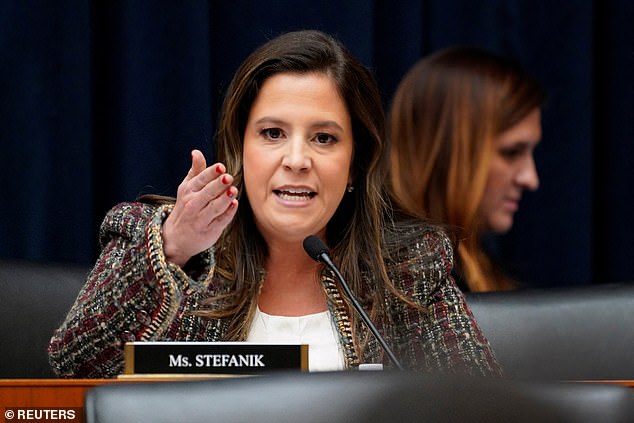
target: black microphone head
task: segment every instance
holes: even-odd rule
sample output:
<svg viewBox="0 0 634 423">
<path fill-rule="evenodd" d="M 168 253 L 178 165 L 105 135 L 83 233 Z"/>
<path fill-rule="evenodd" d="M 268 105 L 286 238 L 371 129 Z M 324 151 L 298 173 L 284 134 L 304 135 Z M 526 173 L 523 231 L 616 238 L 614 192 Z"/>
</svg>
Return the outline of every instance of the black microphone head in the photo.
<svg viewBox="0 0 634 423">
<path fill-rule="evenodd" d="M 316 261 L 322 261 L 321 256 L 323 254 L 328 254 L 328 249 L 324 243 L 321 239 L 314 235 L 310 235 L 304 239 L 303 243 L 303 247 L 308 255 Z"/>
</svg>

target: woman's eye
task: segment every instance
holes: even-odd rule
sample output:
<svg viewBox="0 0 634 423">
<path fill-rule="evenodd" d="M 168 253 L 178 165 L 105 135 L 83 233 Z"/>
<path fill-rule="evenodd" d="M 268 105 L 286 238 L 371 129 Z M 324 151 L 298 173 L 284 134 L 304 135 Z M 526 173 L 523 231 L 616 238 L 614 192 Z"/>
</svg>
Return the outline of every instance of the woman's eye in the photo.
<svg viewBox="0 0 634 423">
<path fill-rule="evenodd" d="M 316 135 L 315 140 L 318 144 L 329 144 L 337 142 L 337 139 L 333 136 L 329 134 L 324 133 L 320 133 Z"/>
<path fill-rule="evenodd" d="M 511 160 L 519 157 L 524 153 L 524 149 L 522 148 L 512 148 L 508 149 L 504 149 L 500 150 L 500 154 L 504 157 Z"/>
<path fill-rule="evenodd" d="M 281 129 L 279 128 L 265 128 L 267 129 L 263 129 L 260 133 L 265 137 L 271 139 L 278 139 L 282 137 L 283 133 Z"/>
</svg>

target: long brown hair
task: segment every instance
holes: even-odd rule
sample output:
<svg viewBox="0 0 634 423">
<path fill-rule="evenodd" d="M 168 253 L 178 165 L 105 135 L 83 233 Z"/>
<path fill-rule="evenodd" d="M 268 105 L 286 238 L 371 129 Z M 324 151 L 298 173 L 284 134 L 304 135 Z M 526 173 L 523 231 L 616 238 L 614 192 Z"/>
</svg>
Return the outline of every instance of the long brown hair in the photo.
<svg viewBox="0 0 634 423">
<path fill-rule="evenodd" d="M 353 192 L 345 196 L 326 228 L 327 241 L 333 260 L 339 264 L 353 291 L 363 297 L 381 295 L 381 290 L 363 285 L 362 273 L 373 275 L 380 282 L 388 283 L 382 252 L 382 232 L 386 203 L 384 191 L 387 169 L 387 156 L 384 143 L 384 112 L 376 82 L 370 71 L 363 65 L 339 42 L 327 34 L 317 31 L 308 30 L 287 33 L 272 39 L 254 51 L 238 69 L 228 89 L 221 111 L 216 139 L 218 160 L 225 164 L 228 172 L 234 176 L 234 185 L 243 192 L 243 137 L 251 106 L 265 80 L 279 73 L 299 73 L 320 72 L 329 76 L 336 84 L 351 116 L 354 142 L 352 172 Z M 245 323 L 258 293 L 264 265 L 268 253 L 266 244 L 256 228 L 251 207 L 246 196 L 242 196 L 236 217 L 216 245 L 216 271 L 229 284 L 222 290 L 227 294 L 221 306 L 213 311 L 214 316 L 230 319 L 228 338 L 243 339 L 246 335 Z"/>
<path fill-rule="evenodd" d="M 391 167 L 391 186 L 398 204 L 415 215 L 436 220 L 453 228 L 459 241 L 457 262 L 459 271 L 472 291 L 507 289 L 513 286 L 512 282 L 495 268 L 481 246 L 482 223 L 479 211 L 487 180 L 495 137 L 516 124 L 543 102 L 543 93 L 538 83 L 515 62 L 484 50 L 472 47 L 452 47 L 438 52 L 417 62 L 404 77 L 396 91 L 390 111 Z"/>
</svg>

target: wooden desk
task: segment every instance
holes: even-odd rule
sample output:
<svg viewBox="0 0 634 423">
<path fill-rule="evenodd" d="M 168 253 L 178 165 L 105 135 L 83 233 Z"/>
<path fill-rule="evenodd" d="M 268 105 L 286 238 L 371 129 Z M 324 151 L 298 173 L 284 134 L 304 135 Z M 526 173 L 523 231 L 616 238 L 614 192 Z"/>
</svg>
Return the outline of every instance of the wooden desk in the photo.
<svg viewBox="0 0 634 423">
<path fill-rule="evenodd" d="M 0 407 L 83 407 L 85 393 L 96 386 L 105 384 L 120 383 L 160 382 L 180 380 L 176 379 L 140 378 L 136 379 L 4 379 L 0 379 Z M 606 380 L 604 381 L 583 381 L 583 383 L 613 383 L 627 386 L 634 389 L 634 380 Z"/>
<path fill-rule="evenodd" d="M 74 409 L 77 413 L 77 419 L 65 421 L 69 423 L 79 423 L 84 421 L 83 411 L 86 392 L 99 385 L 110 384 L 154 382 L 184 380 L 177 378 L 149 378 L 100 379 L 0 379 L 0 414 L 3 418 L 2 422 L 8 423 L 12 421 L 4 416 L 5 410 L 11 408 L 32 408 L 65 410 Z M 191 380 L 196 378 L 187 378 Z"/>
<path fill-rule="evenodd" d="M 4 380 L 0 380 L 0 404 L 3 408 L 10 407 L 66 407 L 70 408 L 79 407 L 83 407 L 84 396 L 86 391 L 98 385 L 113 383 L 121 383 L 121 381 L 114 379 L 8 379 Z"/>
<path fill-rule="evenodd" d="M 599 383 L 616 384 L 625 386 L 634 389 L 634 380 L 585 380 L 583 381 L 579 381 L 577 382 L 588 383 Z"/>
<path fill-rule="evenodd" d="M 71 408 L 78 407 L 83 407 L 85 392 L 99 385 L 110 384 L 177 381 L 182 380 L 208 379 L 216 377 L 223 377 L 221 374 L 216 376 L 186 377 L 145 377 L 102 379 L 0 379 L 0 407 L 67 407 Z"/>
<path fill-rule="evenodd" d="M 193 378 L 184 379 L 172 378 L 149 378 L 100 379 L 0 379 L 0 412 L 4 413 L 5 408 L 20 408 L 74 409 L 78 410 L 78 418 L 68 422 L 82 422 L 84 401 L 85 395 L 87 391 L 99 385 L 118 383 L 160 382 L 182 380 L 193 380 Z M 623 385 L 634 389 L 634 380 L 606 380 L 604 381 L 584 381 L 580 383 L 611 383 Z M 4 422 L 10 422 L 6 418 Z"/>
</svg>

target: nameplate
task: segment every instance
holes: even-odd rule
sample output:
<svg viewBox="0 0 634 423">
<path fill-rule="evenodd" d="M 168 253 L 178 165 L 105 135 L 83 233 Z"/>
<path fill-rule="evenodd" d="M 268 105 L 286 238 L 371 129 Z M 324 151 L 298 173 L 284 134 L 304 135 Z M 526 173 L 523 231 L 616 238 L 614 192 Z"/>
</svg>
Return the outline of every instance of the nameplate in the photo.
<svg viewBox="0 0 634 423">
<path fill-rule="evenodd" d="M 250 375 L 266 373 L 279 370 L 292 371 L 308 371 L 308 344 L 266 344 L 243 342 L 127 342 L 124 347 L 124 374 L 128 375 L 139 374 L 237 374 Z"/>
</svg>

